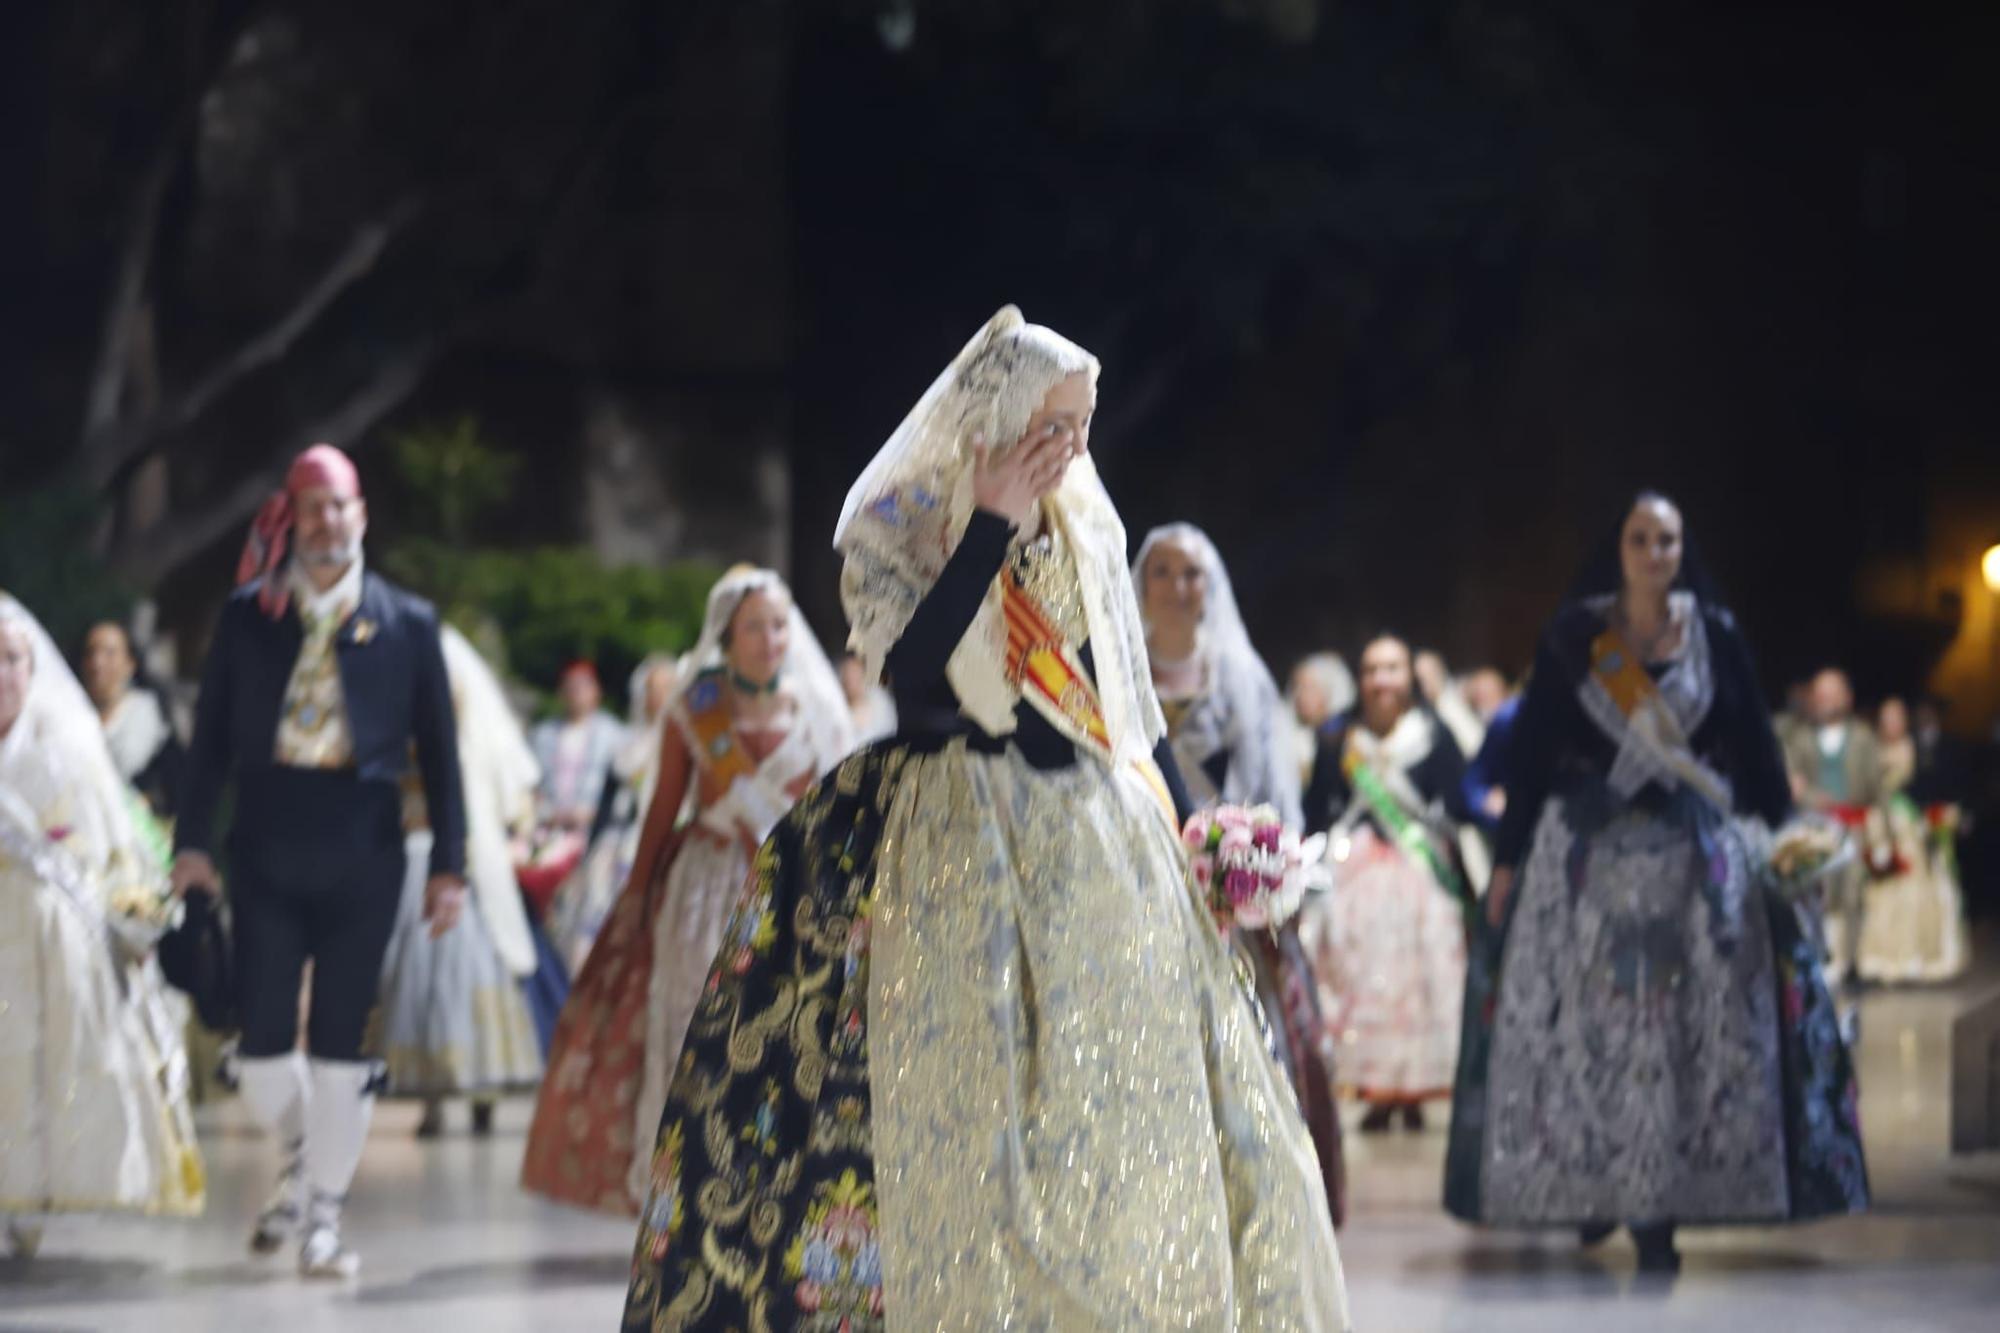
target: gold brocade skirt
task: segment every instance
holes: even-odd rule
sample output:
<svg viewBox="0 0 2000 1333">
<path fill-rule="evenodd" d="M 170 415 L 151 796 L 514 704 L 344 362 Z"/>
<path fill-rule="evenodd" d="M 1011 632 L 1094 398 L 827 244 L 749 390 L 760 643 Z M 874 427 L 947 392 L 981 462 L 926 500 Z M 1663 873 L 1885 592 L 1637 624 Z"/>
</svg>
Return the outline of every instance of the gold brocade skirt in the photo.
<svg viewBox="0 0 2000 1333">
<path fill-rule="evenodd" d="M 914 756 L 885 813 L 875 873 L 869 1008 L 873 1133 L 885 1304 L 891 1328 L 1344 1329 L 1349 1321 L 1335 1238 L 1309 1138 L 1222 940 L 1186 886 L 1175 831 L 1144 775 L 1088 761 L 1054 773 L 1035 769 L 1014 749 L 990 756 L 953 741 L 937 754 Z"/>
<path fill-rule="evenodd" d="M 1174 828 L 1145 774 L 1088 761 L 1058 772 L 1037 771 L 1015 751 L 982 754 L 956 739 L 935 750 L 893 742 L 860 750 L 804 795 L 760 849 L 693 1016 L 654 1144 L 623 1323 L 631 1333 L 730 1328 L 860 1333 L 886 1329 L 1181 1330 L 1346 1330 L 1348 1322 L 1339 1258 L 1318 1165 L 1292 1093 L 1264 1044 L 1254 1000 L 1214 925 L 1186 887 Z"/>
</svg>

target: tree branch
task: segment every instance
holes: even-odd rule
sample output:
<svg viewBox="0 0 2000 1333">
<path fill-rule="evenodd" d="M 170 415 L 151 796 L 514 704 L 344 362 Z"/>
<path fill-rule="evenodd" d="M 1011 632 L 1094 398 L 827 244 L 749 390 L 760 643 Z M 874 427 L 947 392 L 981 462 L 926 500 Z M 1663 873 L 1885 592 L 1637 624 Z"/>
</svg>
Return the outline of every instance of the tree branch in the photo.
<svg viewBox="0 0 2000 1333">
<path fill-rule="evenodd" d="M 652 90 L 653 64 L 627 50 L 618 76 L 609 81 L 600 106 L 524 221 L 518 240 L 453 303 L 457 308 L 440 311 L 425 342 L 415 350 L 382 366 L 334 412 L 301 432 L 286 432 L 291 443 L 322 438 L 349 447 L 362 443 L 370 428 L 416 389 L 443 348 L 476 333 L 541 280 L 549 237 L 575 208 L 585 184 L 602 166 L 607 150 Z M 366 229 L 289 315 L 211 372 L 152 420 L 133 424 L 132 432 L 101 444 L 99 458 L 85 464 L 86 475 L 113 481 L 143 456 L 168 446 L 236 381 L 284 354 L 346 286 L 363 277 L 416 208 L 409 202 L 378 224 L 383 234 L 370 246 Z M 141 586 L 150 587 L 237 528 L 282 480 L 289 452 L 200 509 L 170 517 L 146 531 L 120 536 L 110 560 Z M 648 9 L 645 0 L 622 0 L 604 12 L 601 36 L 622 31 Z"/>
<path fill-rule="evenodd" d="M 184 145 L 178 126 L 156 149 L 138 184 L 120 248 L 119 265 L 102 322 L 98 351 L 87 389 L 82 433 L 84 453 L 89 454 L 93 442 L 115 427 L 123 399 L 137 317 L 145 293 L 163 198 Z"/>
<path fill-rule="evenodd" d="M 405 199 L 383 217 L 359 227 L 344 250 L 288 313 L 266 330 L 252 338 L 160 413 L 159 429 L 172 430 L 188 424 L 237 381 L 254 370 L 277 361 L 343 291 L 370 272 L 393 237 L 410 223 L 420 210 L 415 199 Z"/>
<path fill-rule="evenodd" d="M 190 142 L 204 96 L 227 60 L 229 49 L 256 11 L 256 0 L 238 4 L 197 4 L 188 24 L 185 80 L 170 114 L 164 118 L 162 135 L 136 184 L 119 251 L 118 267 L 106 305 L 95 362 L 87 385 L 81 429 L 82 452 L 86 455 L 117 424 L 129 372 L 136 321 L 147 290 L 165 193 Z"/>
<path fill-rule="evenodd" d="M 435 340 L 384 366 L 329 414 L 306 425 L 276 457 L 202 508 L 172 517 L 122 541 L 112 554 L 112 565 L 144 589 L 158 585 L 169 573 L 244 523 L 266 496 L 280 485 L 297 448 L 304 442 L 328 441 L 349 449 L 357 448 L 373 425 L 415 391 L 441 348 Z"/>
<path fill-rule="evenodd" d="M 370 272 L 392 239 L 419 214 L 419 202 L 409 197 L 382 217 L 360 226 L 341 253 L 281 318 L 238 348 L 191 387 L 156 412 L 128 423 L 113 422 L 100 438 L 87 442 L 81 470 L 84 482 L 93 489 L 104 488 L 158 444 L 161 439 L 193 422 L 229 389 L 256 370 L 278 361 L 344 291 Z"/>
</svg>

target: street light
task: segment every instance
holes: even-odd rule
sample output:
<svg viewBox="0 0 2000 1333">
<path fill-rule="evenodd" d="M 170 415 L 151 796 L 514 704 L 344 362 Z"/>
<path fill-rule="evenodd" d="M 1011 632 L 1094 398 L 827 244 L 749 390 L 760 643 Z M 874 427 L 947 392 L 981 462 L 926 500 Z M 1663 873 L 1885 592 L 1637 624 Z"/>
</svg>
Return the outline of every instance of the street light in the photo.
<svg viewBox="0 0 2000 1333">
<path fill-rule="evenodd" d="M 1985 551 L 1981 563 L 1981 569 L 1984 582 L 1990 591 L 2000 595 L 2000 544 L 1996 544 Z"/>
</svg>

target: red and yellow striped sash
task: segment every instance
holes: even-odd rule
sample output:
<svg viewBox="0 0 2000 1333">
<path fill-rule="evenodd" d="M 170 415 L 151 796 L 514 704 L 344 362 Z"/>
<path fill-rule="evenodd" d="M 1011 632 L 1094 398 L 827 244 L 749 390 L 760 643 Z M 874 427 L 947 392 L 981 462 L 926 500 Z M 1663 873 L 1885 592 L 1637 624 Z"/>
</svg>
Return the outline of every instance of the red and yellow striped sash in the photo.
<svg viewBox="0 0 2000 1333">
<path fill-rule="evenodd" d="M 1008 639 L 1006 661 L 1008 679 L 1028 697 L 1039 702 L 1040 709 L 1075 739 L 1093 745 L 1106 759 L 1112 755 L 1112 741 L 1097 689 L 1081 667 L 1069 642 L 1011 570 L 1000 577 Z M 1165 779 L 1150 757 L 1135 760 L 1133 765 L 1159 808 L 1169 835 L 1178 838 L 1179 823 Z"/>
<path fill-rule="evenodd" d="M 1065 638 L 1036 600 L 1026 591 L 1012 570 L 1002 576 L 1003 606 L 1008 638 L 1006 660 L 1008 679 L 1026 694 L 1039 700 L 1068 724 L 1070 729 L 1109 755 L 1112 743 L 1095 687 L 1073 658 Z"/>
</svg>

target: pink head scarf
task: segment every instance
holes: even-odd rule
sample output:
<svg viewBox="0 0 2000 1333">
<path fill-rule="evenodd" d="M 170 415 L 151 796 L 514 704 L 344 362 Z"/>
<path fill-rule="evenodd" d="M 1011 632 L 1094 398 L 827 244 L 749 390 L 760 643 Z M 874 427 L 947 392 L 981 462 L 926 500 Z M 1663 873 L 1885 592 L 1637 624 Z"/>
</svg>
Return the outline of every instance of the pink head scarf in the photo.
<svg viewBox="0 0 2000 1333">
<path fill-rule="evenodd" d="M 284 487 L 266 499 L 254 519 L 237 567 L 236 583 L 239 587 L 260 576 L 264 579 L 258 593 L 259 608 L 273 620 L 283 616 L 289 605 L 289 581 L 280 574 L 290 551 L 290 538 L 295 518 L 293 498 L 304 489 L 327 488 L 347 498 L 360 498 L 361 492 L 358 470 L 346 453 L 328 443 L 316 443 L 300 454 L 286 473 Z"/>
</svg>

